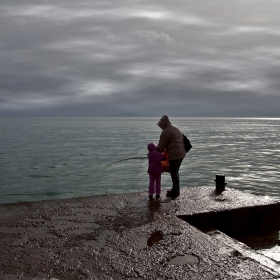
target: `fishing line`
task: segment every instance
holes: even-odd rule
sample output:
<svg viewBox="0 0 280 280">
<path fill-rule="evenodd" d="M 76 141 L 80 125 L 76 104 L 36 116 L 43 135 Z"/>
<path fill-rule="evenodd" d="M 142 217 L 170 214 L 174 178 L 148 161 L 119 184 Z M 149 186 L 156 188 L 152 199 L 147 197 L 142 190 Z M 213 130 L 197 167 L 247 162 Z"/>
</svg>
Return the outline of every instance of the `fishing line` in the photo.
<svg viewBox="0 0 280 280">
<path fill-rule="evenodd" d="M 104 170 L 113 165 L 120 162 L 132 160 L 141 160 L 148 159 L 148 157 L 146 156 L 144 157 L 136 157 L 121 159 L 111 163 L 107 165 L 104 169 Z M 99 175 L 101 175 L 98 180 L 97 180 L 93 182 L 92 181 L 92 185 L 97 185 L 101 183 L 104 183 L 104 181 L 109 181 L 105 179 L 108 179 L 108 175 L 105 173 L 102 174 Z"/>
<path fill-rule="evenodd" d="M 136 160 L 141 159 L 141 160 L 146 159 L 148 159 L 147 155 L 146 157 L 135 157 L 122 159 L 117 161 L 113 162 L 105 167 L 105 169 L 106 169 L 114 164 L 124 161 L 132 160 Z"/>
</svg>

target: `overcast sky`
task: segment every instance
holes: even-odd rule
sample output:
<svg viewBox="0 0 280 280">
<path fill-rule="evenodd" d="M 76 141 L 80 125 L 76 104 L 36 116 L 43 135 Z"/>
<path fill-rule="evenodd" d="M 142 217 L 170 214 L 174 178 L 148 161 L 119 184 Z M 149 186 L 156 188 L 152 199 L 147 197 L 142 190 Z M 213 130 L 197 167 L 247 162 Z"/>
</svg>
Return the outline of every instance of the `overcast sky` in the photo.
<svg viewBox="0 0 280 280">
<path fill-rule="evenodd" d="M 0 116 L 43 116 L 82 117 L 116 115 L 126 113 L 148 116 L 159 116 L 166 114 L 173 116 L 195 116 L 280 117 L 280 0 L 274 0 L 131 0 L 0 0 Z"/>
</svg>

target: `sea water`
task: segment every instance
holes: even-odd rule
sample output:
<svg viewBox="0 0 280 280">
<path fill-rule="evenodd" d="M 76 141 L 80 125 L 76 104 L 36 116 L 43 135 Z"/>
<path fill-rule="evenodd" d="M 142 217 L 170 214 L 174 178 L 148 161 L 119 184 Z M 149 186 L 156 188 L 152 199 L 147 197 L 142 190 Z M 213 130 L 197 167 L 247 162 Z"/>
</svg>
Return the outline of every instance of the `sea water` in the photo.
<svg viewBox="0 0 280 280">
<path fill-rule="evenodd" d="M 147 158 L 147 144 L 151 142 L 157 143 L 162 130 L 157 126 L 158 118 L 119 118 L 0 118 L 0 203 L 5 203 L 86 196 L 101 194 L 106 194 L 136 192 L 143 192 L 148 190 Z M 172 122 L 179 127 L 189 138 L 193 146 L 191 150 L 183 161 L 180 171 L 181 188 L 206 185 L 214 186 L 215 174 L 225 174 L 227 186 L 260 195 L 270 196 L 280 201 L 280 174 L 279 170 L 280 156 L 279 130 L 280 124 L 280 119 L 216 118 L 171 118 Z M 162 189 L 168 189 L 172 186 L 169 173 L 163 173 L 162 178 Z M 119 160 L 144 156 L 144 159 L 126 160 L 111 164 Z"/>
</svg>

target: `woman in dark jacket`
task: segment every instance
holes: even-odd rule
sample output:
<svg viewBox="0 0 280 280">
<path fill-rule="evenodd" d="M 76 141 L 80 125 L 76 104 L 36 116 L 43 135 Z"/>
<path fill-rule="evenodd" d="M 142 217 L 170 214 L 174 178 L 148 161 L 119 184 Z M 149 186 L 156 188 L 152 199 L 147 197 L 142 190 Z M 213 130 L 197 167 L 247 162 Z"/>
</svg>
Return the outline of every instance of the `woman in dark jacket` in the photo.
<svg viewBox="0 0 280 280">
<path fill-rule="evenodd" d="M 178 197 L 180 194 L 179 173 L 179 169 L 183 159 L 185 157 L 186 153 L 184 146 L 183 138 L 182 133 L 178 127 L 174 125 L 172 125 L 167 115 L 163 115 L 158 124 L 158 125 L 162 130 L 157 148 L 158 152 L 163 152 L 165 148 L 168 154 L 170 173 L 173 185 L 171 190 L 167 192 L 166 197 Z"/>
</svg>

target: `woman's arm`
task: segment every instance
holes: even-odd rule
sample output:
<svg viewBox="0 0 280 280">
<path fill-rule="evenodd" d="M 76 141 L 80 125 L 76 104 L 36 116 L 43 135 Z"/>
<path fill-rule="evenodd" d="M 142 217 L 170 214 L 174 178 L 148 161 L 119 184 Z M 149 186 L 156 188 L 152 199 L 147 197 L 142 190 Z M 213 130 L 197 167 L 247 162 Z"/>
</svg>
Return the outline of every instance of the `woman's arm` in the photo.
<svg viewBox="0 0 280 280">
<path fill-rule="evenodd" d="M 168 141 L 168 137 L 165 136 L 167 135 L 164 135 L 163 131 L 160 136 L 159 142 L 157 146 L 157 151 L 162 152 L 167 148 Z"/>
</svg>

